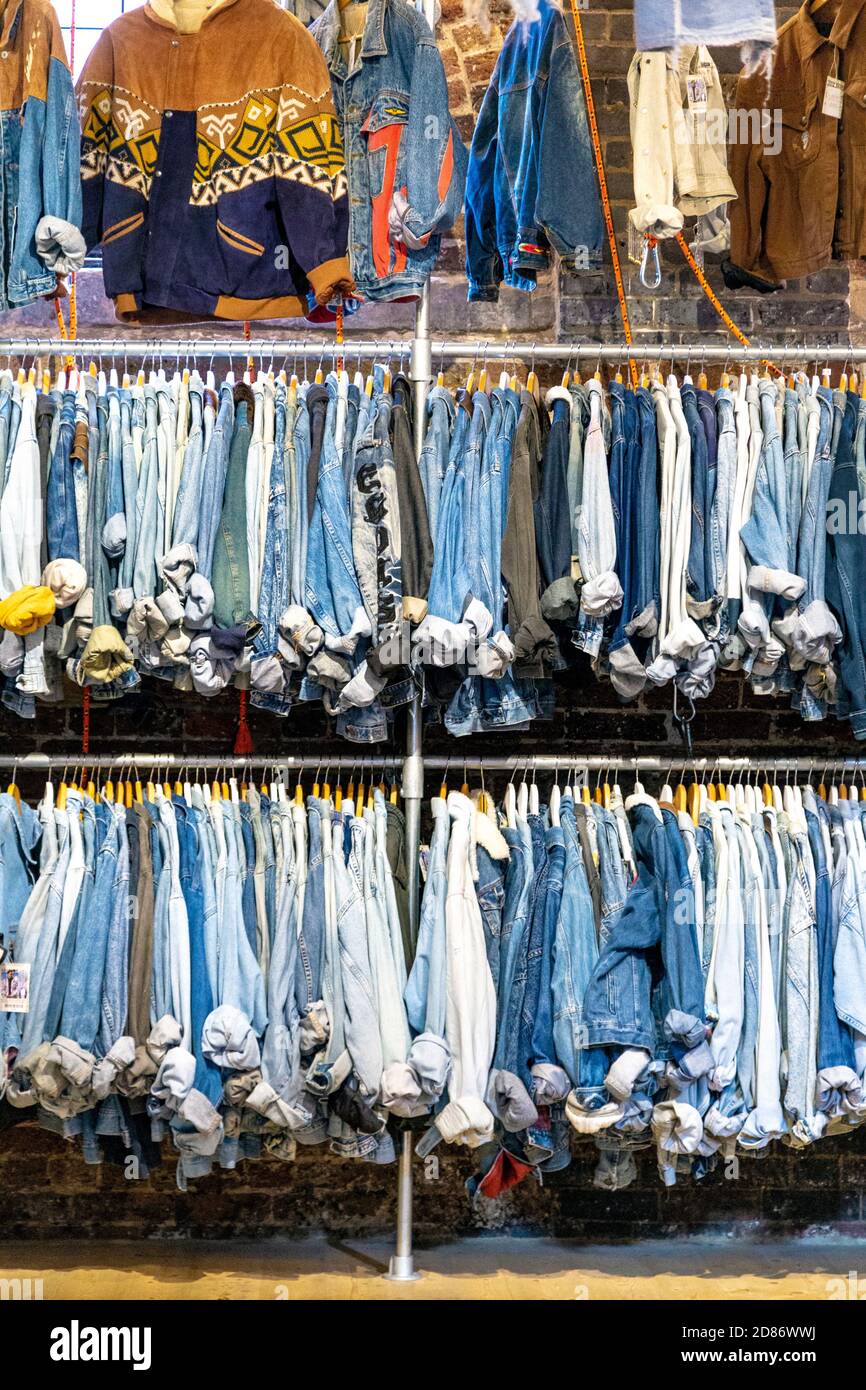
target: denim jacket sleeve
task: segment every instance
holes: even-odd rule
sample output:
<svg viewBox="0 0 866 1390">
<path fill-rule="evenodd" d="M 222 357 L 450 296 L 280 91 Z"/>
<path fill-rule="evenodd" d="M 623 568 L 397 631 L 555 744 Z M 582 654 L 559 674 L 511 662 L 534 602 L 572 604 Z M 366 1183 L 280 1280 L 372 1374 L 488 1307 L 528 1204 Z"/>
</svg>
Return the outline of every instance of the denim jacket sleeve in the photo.
<svg viewBox="0 0 866 1390">
<path fill-rule="evenodd" d="M 551 47 L 549 79 L 542 91 L 539 107 L 540 146 L 538 160 L 538 189 L 535 218 L 546 234 L 551 246 L 577 270 L 597 270 L 601 264 L 604 228 L 597 174 L 581 80 L 574 54 L 574 45 L 564 19 Z"/>
<path fill-rule="evenodd" d="M 45 50 L 34 51 L 26 69 L 22 115 L 17 225 L 9 277 L 11 303 L 23 303 L 54 288 L 56 273 L 79 267 L 83 260 L 84 248 L 80 235 L 81 209 L 79 158 L 79 129 L 71 78 L 60 28 L 52 10 Z"/>
<path fill-rule="evenodd" d="M 80 130 L 71 73 L 62 57 L 53 55 L 50 62 L 47 92 L 46 124 L 43 144 L 42 181 L 43 214 L 60 218 L 80 229 L 82 218 L 82 202 L 80 168 Z"/>
<path fill-rule="evenodd" d="M 467 251 L 467 273 L 470 301 L 497 301 L 504 268 L 497 241 L 495 175 L 498 146 L 499 96 L 497 85 L 498 64 L 484 98 L 472 139 L 472 152 L 466 192 L 465 227 Z"/>
<path fill-rule="evenodd" d="M 420 36 L 416 46 L 411 81 L 405 137 L 406 190 L 395 190 L 389 216 L 390 231 L 394 240 L 403 241 L 411 250 L 419 250 L 426 246 L 431 236 L 449 229 L 460 215 L 463 205 L 468 157 L 448 108 L 448 92 L 443 63 L 431 34 Z"/>
</svg>

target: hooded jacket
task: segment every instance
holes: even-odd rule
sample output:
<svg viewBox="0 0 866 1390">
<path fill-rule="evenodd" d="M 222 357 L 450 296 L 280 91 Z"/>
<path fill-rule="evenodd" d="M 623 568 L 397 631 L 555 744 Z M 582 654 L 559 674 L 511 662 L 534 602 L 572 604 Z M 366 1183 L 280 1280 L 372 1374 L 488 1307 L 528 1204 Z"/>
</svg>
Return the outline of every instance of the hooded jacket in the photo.
<svg viewBox="0 0 866 1390">
<path fill-rule="evenodd" d="M 341 136 L 334 114 L 328 74 L 316 45 L 298 21 L 268 0 L 216 0 L 193 33 L 169 0 L 156 0 L 124 15 L 107 27 L 90 55 L 78 87 L 83 132 L 81 169 L 84 203 L 84 231 L 88 246 L 102 244 L 105 286 L 120 319 L 141 322 L 187 317 L 241 320 L 294 317 L 352 287 L 346 253 L 347 195 Z"/>
</svg>

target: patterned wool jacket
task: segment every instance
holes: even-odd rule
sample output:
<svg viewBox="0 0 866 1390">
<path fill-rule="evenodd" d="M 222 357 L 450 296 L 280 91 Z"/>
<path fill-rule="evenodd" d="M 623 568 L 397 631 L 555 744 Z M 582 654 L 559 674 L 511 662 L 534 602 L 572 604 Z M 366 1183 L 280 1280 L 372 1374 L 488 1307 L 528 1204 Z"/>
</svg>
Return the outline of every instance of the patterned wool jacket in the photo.
<svg viewBox="0 0 866 1390">
<path fill-rule="evenodd" d="M 83 229 L 88 246 L 102 245 L 106 292 L 114 298 L 118 317 L 127 321 L 164 321 L 174 318 L 260 319 L 299 316 L 353 287 L 346 252 L 348 215 L 342 142 L 334 111 L 328 71 L 315 43 L 299 21 L 269 0 L 216 0 L 195 33 L 182 31 L 170 0 L 155 0 L 109 24 L 92 52 L 78 86 L 82 123 Z"/>
</svg>

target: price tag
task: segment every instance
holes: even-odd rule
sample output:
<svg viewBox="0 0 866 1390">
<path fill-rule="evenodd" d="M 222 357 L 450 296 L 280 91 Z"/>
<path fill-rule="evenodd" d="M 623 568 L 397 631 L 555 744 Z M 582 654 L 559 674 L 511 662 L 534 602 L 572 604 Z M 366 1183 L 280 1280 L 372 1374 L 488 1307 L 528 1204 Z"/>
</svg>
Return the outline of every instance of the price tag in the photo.
<svg viewBox="0 0 866 1390">
<path fill-rule="evenodd" d="M 706 80 L 701 76 L 689 76 L 687 80 L 687 91 L 690 110 L 697 112 L 706 112 L 708 108 L 708 92 Z"/>
<path fill-rule="evenodd" d="M 843 100 L 845 89 L 845 83 L 831 76 L 827 78 L 822 109 L 823 114 L 836 119 L 841 119 L 843 112 Z"/>
<path fill-rule="evenodd" d="M 0 964 L 0 1011 L 20 1013 L 29 1013 L 30 963 L 12 962 Z"/>
</svg>

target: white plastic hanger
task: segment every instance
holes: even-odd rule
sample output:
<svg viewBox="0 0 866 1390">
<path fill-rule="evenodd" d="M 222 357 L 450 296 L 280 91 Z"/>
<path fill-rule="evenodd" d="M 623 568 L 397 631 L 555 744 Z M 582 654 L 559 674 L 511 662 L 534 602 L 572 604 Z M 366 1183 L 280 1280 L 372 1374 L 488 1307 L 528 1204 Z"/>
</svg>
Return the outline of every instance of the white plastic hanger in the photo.
<svg viewBox="0 0 866 1390">
<path fill-rule="evenodd" d="M 554 784 L 551 791 L 549 804 L 550 822 L 552 826 L 559 827 L 561 823 L 560 817 L 561 797 L 561 791 L 558 780 L 558 770 L 556 770 L 554 777 Z"/>
<path fill-rule="evenodd" d="M 517 794 L 512 780 L 511 779 L 505 789 L 504 800 L 504 806 L 508 828 L 515 830 L 517 827 Z"/>
</svg>

